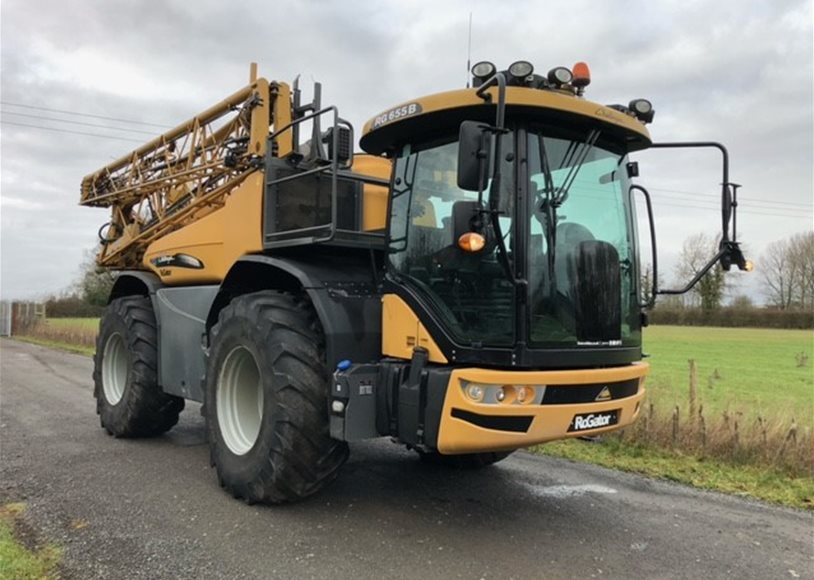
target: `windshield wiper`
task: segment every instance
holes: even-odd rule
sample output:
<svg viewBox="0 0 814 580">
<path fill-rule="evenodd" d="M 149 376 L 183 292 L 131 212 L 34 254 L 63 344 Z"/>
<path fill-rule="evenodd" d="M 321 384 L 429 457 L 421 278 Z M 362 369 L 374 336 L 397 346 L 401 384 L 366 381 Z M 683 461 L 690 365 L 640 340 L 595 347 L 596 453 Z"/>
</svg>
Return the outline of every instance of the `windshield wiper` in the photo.
<svg viewBox="0 0 814 580">
<path fill-rule="evenodd" d="M 558 190 L 555 199 L 557 208 L 567 199 L 570 189 L 591 150 L 598 139 L 600 134 L 600 130 L 591 130 L 584 142 L 577 143 L 576 140 L 572 142 L 567 151 L 561 167 L 571 164 L 569 171 Z M 543 144 L 541 140 L 541 149 Z"/>
<path fill-rule="evenodd" d="M 555 256 L 557 221 L 557 210 L 567 199 L 572 186 L 587 157 L 600 135 L 600 130 L 591 130 L 584 142 L 571 141 L 560 164 L 560 168 L 570 165 L 569 171 L 559 188 L 555 188 L 552 172 L 545 145 L 545 137 L 538 133 L 538 139 L 540 155 L 540 164 L 544 179 L 544 199 L 539 209 L 544 212 L 547 253 L 549 288 L 549 295 L 553 297 L 556 292 Z"/>
</svg>

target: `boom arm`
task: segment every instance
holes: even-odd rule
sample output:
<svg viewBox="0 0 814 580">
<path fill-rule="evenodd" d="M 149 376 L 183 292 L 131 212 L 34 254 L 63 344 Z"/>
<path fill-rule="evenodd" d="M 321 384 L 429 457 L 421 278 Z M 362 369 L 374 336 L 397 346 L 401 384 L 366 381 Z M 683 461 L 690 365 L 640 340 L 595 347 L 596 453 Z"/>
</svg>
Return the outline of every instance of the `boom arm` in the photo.
<svg viewBox="0 0 814 580">
<path fill-rule="evenodd" d="M 97 258 L 100 265 L 112 268 L 137 268 L 147 246 L 156 239 L 207 215 L 224 204 L 229 193 L 249 175 L 261 167 L 265 154 L 271 125 L 284 126 L 290 123 L 292 116 L 290 90 L 287 84 L 272 82 L 259 78 L 209 109 L 83 179 L 80 205 L 111 207 L 112 219 L 100 231 L 102 249 Z M 284 155 L 292 150 L 290 130 L 274 138 L 275 154 Z"/>
</svg>

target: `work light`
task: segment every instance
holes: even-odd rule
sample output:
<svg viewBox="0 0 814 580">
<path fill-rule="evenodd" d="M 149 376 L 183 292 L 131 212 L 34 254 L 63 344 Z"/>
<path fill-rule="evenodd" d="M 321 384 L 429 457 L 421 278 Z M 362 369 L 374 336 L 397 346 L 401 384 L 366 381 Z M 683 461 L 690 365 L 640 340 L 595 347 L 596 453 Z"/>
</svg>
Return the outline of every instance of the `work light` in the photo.
<svg viewBox="0 0 814 580">
<path fill-rule="evenodd" d="M 474 79 L 473 85 L 477 87 L 483 84 L 483 82 L 494 75 L 496 71 L 496 68 L 494 64 L 488 61 L 481 61 L 472 66 L 471 72 L 475 80 Z"/>
<path fill-rule="evenodd" d="M 628 106 L 629 110 L 632 111 L 637 118 L 644 123 L 648 123 L 652 122 L 654 115 L 654 111 L 651 102 L 645 99 L 633 99 Z"/>
<path fill-rule="evenodd" d="M 549 83 L 560 86 L 570 83 L 573 78 L 572 72 L 567 67 L 555 67 L 548 72 L 547 76 Z"/>
<path fill-rule="evenodd" d="M 526 61 L 517 61 L 510 65 L 508 71 L 510 75 L 514 78 L 518 80 L 522 80 L 531 75 L 534 70 L 533 66 L 530 62 Z"/>
</svg>

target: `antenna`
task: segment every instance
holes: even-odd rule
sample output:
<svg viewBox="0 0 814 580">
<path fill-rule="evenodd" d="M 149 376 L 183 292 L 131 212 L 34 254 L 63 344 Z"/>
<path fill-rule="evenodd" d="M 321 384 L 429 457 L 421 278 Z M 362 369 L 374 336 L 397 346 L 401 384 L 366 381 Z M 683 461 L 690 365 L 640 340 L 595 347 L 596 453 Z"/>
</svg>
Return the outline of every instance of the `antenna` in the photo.
<svg viewBox="0 0 814 580">
<path fill-rule="evenodd" d="M 470 80 L 471 58 L 471 50 L 472 28 L 472 12 L 470 12 L 469 17 L 468 42 L 466 73 L 466 89 L 470 88 Z"/>
</svg>

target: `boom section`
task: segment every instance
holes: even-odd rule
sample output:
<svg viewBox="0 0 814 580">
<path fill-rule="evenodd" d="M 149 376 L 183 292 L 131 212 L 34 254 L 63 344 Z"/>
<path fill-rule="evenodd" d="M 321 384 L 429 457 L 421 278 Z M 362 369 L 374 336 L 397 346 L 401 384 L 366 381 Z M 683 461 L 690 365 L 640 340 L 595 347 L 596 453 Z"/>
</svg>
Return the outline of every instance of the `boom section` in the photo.
<svg viewBox="0 0 814 580">
<path fill-rule="evenodd" d="M 100 229 L 102 248 L 97 258 L 100 265 L 112 268 L 137 268 L 147 246 L 157 239 L 197 220 L 223 206 L 229 193 L 249 175 L 263 167 L 270 130 L 275 123 L 281 127 L 291 122 L 291 92 L 288 85 L 259 78 L 207 110 L 84 178 L 81 187 L 80 205 L 111 208 L 111 220 Z M 291 134 L 286 132 L 273 140 L 274 155 L 287 154 L 291 149 Z"/>
</svg>

